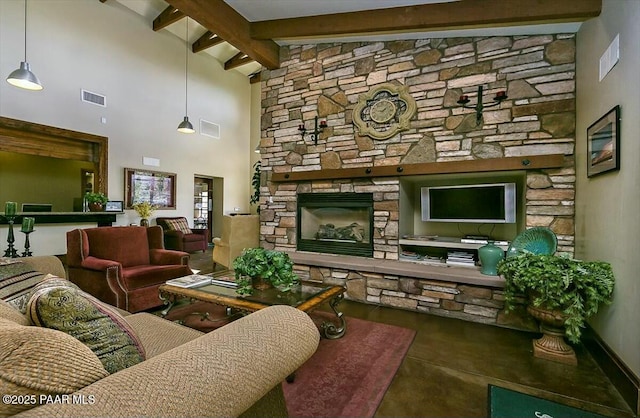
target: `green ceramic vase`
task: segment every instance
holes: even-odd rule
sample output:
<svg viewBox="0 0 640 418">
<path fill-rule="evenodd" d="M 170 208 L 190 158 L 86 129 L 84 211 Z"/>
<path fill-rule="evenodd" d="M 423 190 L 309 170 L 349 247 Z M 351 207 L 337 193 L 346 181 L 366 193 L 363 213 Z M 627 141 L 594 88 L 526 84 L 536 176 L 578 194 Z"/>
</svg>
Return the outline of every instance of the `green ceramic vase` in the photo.
<svg viewBox="0 0 640 418">
<path fill-rule="evenodd" d="M 481 273 L 487 275 L 497 276 L 497 266 L 498 262 L 504 258 L 504 251 L 498 246 L 494 245 L 493 241 L 489 241 L 486 245 L 483 246 L 478 249 L 478 254 L 481 264 Z"/>
</svg>

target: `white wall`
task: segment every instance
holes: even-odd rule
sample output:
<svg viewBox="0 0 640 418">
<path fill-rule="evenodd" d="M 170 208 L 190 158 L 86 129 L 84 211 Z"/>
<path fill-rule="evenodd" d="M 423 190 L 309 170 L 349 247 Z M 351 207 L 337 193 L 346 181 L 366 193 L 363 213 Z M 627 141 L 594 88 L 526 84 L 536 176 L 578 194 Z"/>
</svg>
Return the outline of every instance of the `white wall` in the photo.
<svg viewBox="0 0 640 418">
<path fill-rule="evenodd" d="M 103 3 L 91 0 L 49 0 L 28 2 L 27 61 L 44 86 L 41 92 L 31 92 L 13 87 L 4 81 L 0 82 L 0 115 L 7 117 L 109 137 L 109 168 L 108 195 L 111 200 L 124 200 L 124 167 L 145 168 L 177 174 L 177 210 L 156 212 L 155 216 L 186 216 L 191 220 L 193 216 L 193 174 L 224 178 L 224 212 L 231 212 L 236 207 L 249 212 L 251 88 L 247 77 L 235 71 L 225 71 L 221 64 L 204 52 L 189 55 L 188 88 L 188 114 L 198 133 L 201 118 L 221 125 L 221 139 L 215 139 L 197 134 L 187 135 L 178 133 L 175 129 L 185 114 L 185 42 L 165 30 L 153 32 L 151 22 L 114 1 Z M 0 74 L 3 80 L 24 60 L 24 4 L 22 0 L 0 0 Z M 64 232 L 75 225 L 57 226 L 36 225 L 37 232 L 31 236 L 32 249 L 37 255 L 66 253 Z M 80 101 L 81 88 L 107 96 L 107 109 Z M 140 221 L 134 211 L 126 211 L 116 222 L 121 225 Z M 160 159 L 160 167 L 145 167 L 142 163 L 143 156 Z M 0 229 L 0 249 L 4 249 L 7 227 Z M 22 236 L 17 236 L 17 247 L 22 246 Z M 201 34 L 192 34 L 192 42 Z M 175 24 L 184 26 L 184 20 Z M 103 116 L 107 124 L 100 123 Z"/>
<path fill-rule="evenodd" d="M 254 164 L 261 160 L 261 154 L 255 152 L 256 147 L 259 147 L 261 140 L 261 83 L 255 83 L 251 85 L 251 112 L 252 116 L 251 123 L 251 143 L 250 148 L 251 152 L 250 163 L 251 161 L 250 174 L 252 178 L 254 171 Z M 251 213 L 255 214 L 260 204 L 251 205 Z M 251 187 L 250 192 L 251 196 L 253 193 L 253 187 Z"/>
<path fill-rule="evenodd" d="M 640 139 L 640 97 L 638 88 L 640 84 L 640 24 L 640 2 L 636 0 L 604 0 L 601 16 L 586 22 L 580 28 L 577 38 L 576 199 L 576 257 L 588 260 L 603 260 L 611 263 L 616 277 L 616 285 L 613 304 L 603 309 L 591 322 L 595 330 L 635 373 L 640 377 L 640 329 L 637 324 L 640 319 L 640 243 Z M 620 171 L 607 173 L 591 178 L 586 177 L 587 153 L 587 128 L 616 105 L 621 105 L 621 149 Z M 598 70 L 600 57 L 618 33 L 620 37 L 620 60 L 603 80 L 599 81 Z"/>
</svg>

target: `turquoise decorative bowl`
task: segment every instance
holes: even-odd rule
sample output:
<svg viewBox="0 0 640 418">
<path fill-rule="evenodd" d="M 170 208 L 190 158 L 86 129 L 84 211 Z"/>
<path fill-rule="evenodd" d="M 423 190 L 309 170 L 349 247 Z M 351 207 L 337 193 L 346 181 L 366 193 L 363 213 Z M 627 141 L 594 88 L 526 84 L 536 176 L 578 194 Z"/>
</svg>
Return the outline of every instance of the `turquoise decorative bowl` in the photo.
<svg viewBox="0 0 640 418">
<path fill-rule="evenodd" d="M 507 250 L 506 256 L 511 257 L 519 254 L 523 252 L 530 252 L 536 254 L 541 254 L 550 255 L 554 254 L 557 248 L 557 238 L 554 232 L 550 229 L 546 227 L 533 227 L 522 232 L 512 241 Z"/>
</svg>

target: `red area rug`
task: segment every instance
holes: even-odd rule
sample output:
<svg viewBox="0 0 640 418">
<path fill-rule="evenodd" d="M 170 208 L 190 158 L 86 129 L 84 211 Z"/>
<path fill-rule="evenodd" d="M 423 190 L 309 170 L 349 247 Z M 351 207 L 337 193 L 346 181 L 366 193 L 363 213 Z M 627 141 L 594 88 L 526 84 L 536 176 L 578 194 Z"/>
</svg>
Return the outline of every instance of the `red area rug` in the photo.
<svg viewBox="0 0 640 418">
<path fill-rule="evenodd" d="M 294 383 L 283 383 L 283 387 L 289 415 L 293 417 L 372 417 L 404 358 L 415 336 L 415 331 L 409 329 L 347 317 L 347 331 L 341 339 L 335 340 L 321 339 L 317 352 L 297 371 Z"/>
<path fill-rule="evenodd" d="M 404 358 L 415 336 L 415 331 L 406 328 L 346 317 L 347 331 L 342 338 L 335 340 L 321 339 L 318 350 L 296 373 L 294 383 L 282 383 L 290 417 L 372 417 Z M 176 308 L 169 313 L 167 319 L 183 319 L 185 325 L 206 332 L 210 331 L 227 323 L 225 319 L 218 321 L 201 320 L 200 315 L 185 315 L 194 312 L 208 312 L 211 319 L 224 318 L 225 308 L 202 302 Z M 311 313 L 314 322 L 319 324 L 329 313 Z"/>
</svg>

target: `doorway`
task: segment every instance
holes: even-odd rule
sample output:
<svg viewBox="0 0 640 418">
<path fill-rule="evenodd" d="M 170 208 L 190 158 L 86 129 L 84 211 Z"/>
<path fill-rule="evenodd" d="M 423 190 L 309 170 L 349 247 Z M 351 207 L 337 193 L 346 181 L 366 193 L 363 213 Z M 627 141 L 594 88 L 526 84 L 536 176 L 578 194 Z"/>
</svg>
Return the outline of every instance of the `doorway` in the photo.
<svg viewBox="0 0 640 418">
<path fill-rule="evenodd" d="M 220 233 L 222 214 L 223 179 L 215 177 L 201 176 L 196 175 L 194 178 L 194 228 L 199 229 L 206 229 L 209 231 L 210 243 L 215 236 Z"/>
</svg>

